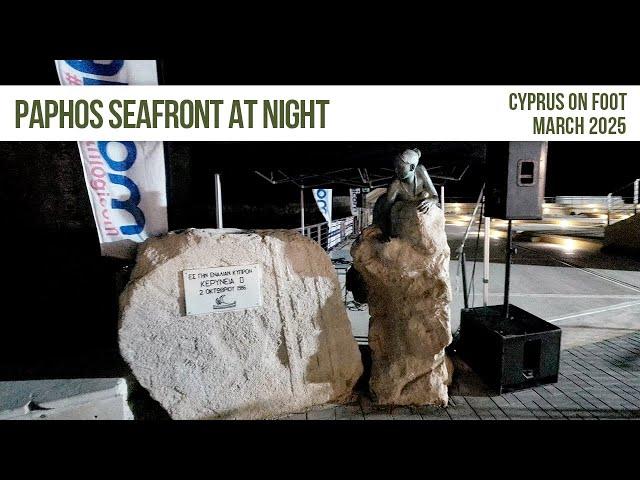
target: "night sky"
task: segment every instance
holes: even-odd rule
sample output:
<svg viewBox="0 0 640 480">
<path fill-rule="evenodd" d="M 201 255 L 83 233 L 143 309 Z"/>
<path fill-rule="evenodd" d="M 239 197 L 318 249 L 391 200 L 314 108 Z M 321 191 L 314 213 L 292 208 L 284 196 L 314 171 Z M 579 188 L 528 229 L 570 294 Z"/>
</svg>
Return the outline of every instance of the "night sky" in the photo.
<svg viewBox="0 0 640 480">
<path fill-rule="evenodd" d="M 605 195 L 610 192 L 615 192 L 621 187 L 640 177 L 640 142 L 549 142 L 546 196 L 563 195 Z M 630 195 L 629 190 L 625 189 L 623 195 Z"/>
<path fill-rule="evenodd" d="M 193 143 L 167 142 L 165 146 L 170 228 L 205 227 L 214 224 L 213 174 L 221 173 L 225 214 L 230 226 L 245 228 L 274 227 L 295 227 L 298 223 L 299 190 L 294 184 L 272 185 L 254 173 L 256 169 L 266 173 L 273 169 L 282 169 L 289 174 L 316 172 L 349 167 L 366 167 L 373 170 L 391 166 L 394 153 L 408 146 L 417 146 L 423 153 L 422 161 L 431 171 L 435 185 L 442 183 L 435 175 L 459 175 L 466 165 L 471 165 L 460 182 L 445 181 L 446 198 L 450 201 L 473 201 L 477 196 L 483 181 L 484 143 L 462 142 L 201 142 Z M 0 146 L 0 166 L 4 174 L 0 177 L 0 210 L 8 223 L 23 230 L 50 232 L 95 232 L 77 148 L 75 142 L 2 142 Z M 639 177 L 640 142 L 549 142 L 546 196 L 567 195 L 605 195 L 610 192 L 627 197 L 632 195 L 632 187 L 621 188 Z M 311 193 L 306 191 L 307 219 L 309 223 L 321 222 L 322 218 L 315 207 Z M 327 184 L 322 186 L 334 189 L 334 196 L 349 195 L 349 186 Z M 334 219 L 349 213 L 336 211 Z"/>
<path fill-rule="evenodd" d="M 273 226 L 282 227 L 295 227 L 298 223 L 299 188 L 293 184 L 272 185 L 254 173 L 257 169 L 265 174 L 280 169 L 289 175 L 314 173 L 342 168 L 366 167 L 372 171 L 380 171 L 381 167 L 391 167 L 394 154 L 407 147 L 419 147 L 423 153 L 421 160 L 429 169 L 436 187 L 444 182 L 446 198 L 450 201 L 475 201 L 483 182 L 486 144 L 482 142 L 218 142 L 172 143 L 168 149 L 170 185 L 170 221 L 175 220 L 177 226 L 207 226 L 213 222 L 213 177 L 216 172 L 221 174 L 225 216 L 231 225 L 244 228 Z M 611 192 L 627 197 L 633 194 L 631 185 L 619 190 L 640 176 L 637 159 L 640 155 L 640 142 L 549 142 L 545 196 L 568 195 L 605 195 Z M 314 223 L 323 221 L 314 205 L 311 192 L 306 192 L 307 223 Z M 349 195 L 349 186 L 326 183 L 323 187 L 334 189 L 334 196 Z M 437 175 L 458 177 L 466 165 L 470 166 L 460 181 L 443 180 Z M 350 214 L 336 211 L 334 218 Z"/>
</svg>

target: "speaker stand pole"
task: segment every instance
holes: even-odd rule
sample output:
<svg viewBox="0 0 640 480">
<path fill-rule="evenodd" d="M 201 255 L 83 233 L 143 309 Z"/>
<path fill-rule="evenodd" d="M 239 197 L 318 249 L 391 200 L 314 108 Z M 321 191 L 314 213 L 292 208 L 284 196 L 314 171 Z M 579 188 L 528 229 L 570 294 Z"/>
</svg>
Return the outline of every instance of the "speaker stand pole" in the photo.
<svg viewBox="0 0 640 480">
<path fill-rule="evenodd" d="M 489 303 L 489 286 L 490 264 L 490 241 L 491 235 L 490 231 L 491 217 L 484 217 L 484 237 L 483 274 L 483 305 L 486 307 Z"/>
<path fill-rule="evenodd" d="M 512 220 L 508 220 L 507 241 L 506 255 L 505 264 L 505 277 L 504 300 L 504 319 L 507 320 L 509 319 L 509 298 L 510 276 L 511 265 L 513 249 L 512 244 Z"/>
<path fill-rule="evenodd" d="M 464 308 L 467 309 L 469 308 L 468 295 L 467 285 L 466 266 L 466 257 L 463 249 L 460 253 L 460 262 L 462 277 L 463 288 Z"/>
<path fill-rule="evenodd" d="M 464 235 L 460 246 L 458 249 L 459 255 L 459 259 L 461 263 L 463 285 L 464 291 L 464 303 L 465 309 L 468 309 L 468 294 L 466 276 L 466 260 L 464 250 L 465 244 L 471 228 L 476 216 L 478 209 L 483 201 L 484 197 L 483 197 L 485 185 L 483 183 L 480 193 Z M 441 188 L 441 196 L 443 208 L 444 208 L 444 187 Z M 482 221 L 482 213 L 479 220 L 480 224 Z"/>
</svg>

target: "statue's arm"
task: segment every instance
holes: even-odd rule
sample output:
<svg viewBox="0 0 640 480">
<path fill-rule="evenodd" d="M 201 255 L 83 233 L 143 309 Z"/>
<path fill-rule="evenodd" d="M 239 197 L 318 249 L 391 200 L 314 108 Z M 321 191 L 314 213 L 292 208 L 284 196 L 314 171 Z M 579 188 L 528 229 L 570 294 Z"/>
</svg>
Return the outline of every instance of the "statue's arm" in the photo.
<svg viewBox="0 0 640 480">
<path fill-rule="evenodd" d="M 387 206 L 388 204 L 390 209 L 397 200 L 397 198 L 399 190 L 399 184 L 398 180 L 394 180 L 390 185 L 386 192 L 387 198 Z"/>
<path fill-rule="evenodd" d="M 426 189 L 431 196 L 437 199 L 438 197 L 438 193 L 424 165 L 419 165 L 418 170 L 423 179 L 426 186 Z"/>
<path fill-rule="evenodd" d="M 385 234 L 390 235 L 388 230 L 390 223 L 390 217 L 392 208 L 398 197 L 398 185 L 397 180 L 394 180 L 388 188 L 385 196 L 386 198 L 380 209 L 380 217 L 381 223 L 379 225 Z"/>
<path fill-rule="evenodd" d="M 419 196 L 421 200 L 417 208 L 420 213 L 426 213 L 433 204 L 437 205 L 438 201 L 438 195 L 436 190 L 430 178 L 426 169 L 423 165 L 419 165 L 417 169 L 416 174 L 422 178 L 425 187 L 422 191 Z"/>
</svg>

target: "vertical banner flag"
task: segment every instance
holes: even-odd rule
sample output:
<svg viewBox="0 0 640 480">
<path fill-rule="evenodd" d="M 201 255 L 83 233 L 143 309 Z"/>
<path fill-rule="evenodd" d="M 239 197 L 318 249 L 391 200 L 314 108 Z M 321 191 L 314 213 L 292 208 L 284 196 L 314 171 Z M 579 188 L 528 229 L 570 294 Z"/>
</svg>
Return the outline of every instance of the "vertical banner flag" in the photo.
<svg viewBox="0 0 640 480">
<path fill-rule="evenodd" d="M 328 223 L 331 223 L 332 219 L 332 189 L 312 189 L 314 198 L 316 202 L 319 209 Z"/>
<path fill-rule="evenodd" d="M 351 188 L 350 191 L 350 207 L 351 215 L 353 216 L 357 216 L 358 214 L 358 203 L 357 201 L 360 190 L 359 188 Z"/>
<path fill-rule="evenodd" d="M 94 142 L 78 142 L 86 185 L 88 190 L 101 247 L 102 255 L 131 259 L 135 256 L 136 246 L 150 236 L 166 233 L 168 228 L 167 216 L 166 185 L 163 142 L 98 141 Z M 55 60 L 61 85 L 158 85 L 158 78 L 155 60 Z"/>
</svg>

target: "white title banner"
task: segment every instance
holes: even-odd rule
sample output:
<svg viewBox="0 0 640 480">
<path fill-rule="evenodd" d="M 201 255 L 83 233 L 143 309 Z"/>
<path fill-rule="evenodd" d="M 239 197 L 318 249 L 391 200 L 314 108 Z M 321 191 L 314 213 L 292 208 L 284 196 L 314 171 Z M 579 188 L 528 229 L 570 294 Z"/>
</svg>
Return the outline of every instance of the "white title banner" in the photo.
<svg viewBox="0 0 640 480">
<path fill-rule="evenodd" d="M 591 140 L 640 140 L 640 86 L 144 86 L 143 86 L 84 86 L 78 89 L 55 86 L 0 86 L 0 141 L 116 140 L 149 141 L 175 140 L 194 141 L 293 141 L 362 141 L 366 140 L 395 141 Z"/>
</svg>

